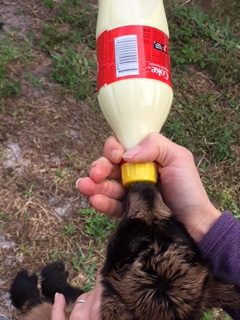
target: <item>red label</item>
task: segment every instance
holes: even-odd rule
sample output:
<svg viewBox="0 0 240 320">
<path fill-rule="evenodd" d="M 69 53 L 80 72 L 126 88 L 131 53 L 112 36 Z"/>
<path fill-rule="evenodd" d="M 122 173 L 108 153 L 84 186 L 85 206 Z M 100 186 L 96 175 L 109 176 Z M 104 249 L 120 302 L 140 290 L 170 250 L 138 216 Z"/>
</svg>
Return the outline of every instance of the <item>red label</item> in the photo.
<svg viewBox="0 0 240 320">
<path fill-rule="evenodd" d="M 146 26 L 133 26 L 131 25 L 110 30 L 104 32 L 98 37 L 97 42 L 98 77 L 98 89 L 105 85 L 121 80 L 131 78 L 149 78 L 161 81 L 166 83 L 170 86 L 172 86 L 171 80 L 170 67 L 169 44 L 168 36 L 163 32 L 158 29 Z"/>
</svg>

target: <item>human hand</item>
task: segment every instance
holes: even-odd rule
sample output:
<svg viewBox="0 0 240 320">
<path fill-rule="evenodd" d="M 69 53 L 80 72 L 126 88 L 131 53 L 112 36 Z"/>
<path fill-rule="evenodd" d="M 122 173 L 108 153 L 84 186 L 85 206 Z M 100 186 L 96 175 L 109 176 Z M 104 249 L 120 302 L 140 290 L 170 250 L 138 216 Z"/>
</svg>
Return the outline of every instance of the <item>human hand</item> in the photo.
<svg viewBox="0 0 240 320">
<path fill-rule="evenodd" d="M 119 163 L 121 162 L 124 153 L 124 149 L 122 145 L 113 137 L 109 137 L 106 142 L 103 149 L 103 156 L 98 159 L 91 164 L 88 171 L 90 177 L 80 178 L 76 183 L 78 190 L 83 194 L 89 197 L 89 201 L 94 208 L 99 211 L 115 217 L 121 216 L 123 209 L 121 199 L 123 198 L 125 191 L 121 183 L 120 182 L 121 178 L 120 167 Z"/>
<path fill-rule="evenodd" d="M 98 277 L 95 287 L 89 293 L 84 293 L 78 298 L 74 306 L 70 316 L 70 320 L 101 320 L 100 311 L 100 305 L 101 301 L 102 287 Z M 56 293 L 52 310 L 51 320 L 67 320 L 65 313 L 66 304 L 64 296 L 60 293 Z M 84 302 L 77 302 L 78 301 L 86 301 Z"/>
<path fill-rule="evenodd" d="M 157 162 L 160 179 L 160 188 L 165 202 L 175 215 L 185 226 L 190 234 L 196 241 L 200 241 L 220 215 L 220 213 L 211 203 L 204 188 L 202 183 L 192 155 L 190 151 L 174 143 L 160 134 L 153 133 L 147 136 L 140 144 L 125 152 L 123 147 L 112 136 L 107 140 L 104 147 L 104 156 L 96 161 L 91 165 L 89 173 L 91 177 L 82 179 L 77 182 L 78 190 L 89 197 L 90 203 L 98 210 L 110 214 L 120 215 L 122 210 L 121 199 L 124 193 L 124 189 L 119 182 L 120 174 L 119 163 L 123 160 L 129 162 L 149 162 L 153 161 Z M 115 180 L 108 180 L 109 178 Z"/>
</svg>

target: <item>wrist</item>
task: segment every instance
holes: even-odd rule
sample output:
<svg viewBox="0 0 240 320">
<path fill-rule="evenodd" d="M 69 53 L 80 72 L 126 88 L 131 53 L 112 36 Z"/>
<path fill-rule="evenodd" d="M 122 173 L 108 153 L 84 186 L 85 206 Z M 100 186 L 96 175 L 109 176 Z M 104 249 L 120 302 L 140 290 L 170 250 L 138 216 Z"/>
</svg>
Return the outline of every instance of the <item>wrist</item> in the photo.
<svg viewBox="0 0 240 320">
<path fill-rule="evenodd" d="M 203 238 L 208 232 L 218 219 L 221 215 L 221 212 L 217 209 L 215 208 L 211 202 L 209 202 L 206 206 L 202 207 L 200 212 L 196 211 L 197 212 L 194 212 L 195 219 L 194 223 L 190 223 L 186 225 L 186 227 L 189 233 L 194 240 L 196 242 L 200 242 Z"/>
</svg>

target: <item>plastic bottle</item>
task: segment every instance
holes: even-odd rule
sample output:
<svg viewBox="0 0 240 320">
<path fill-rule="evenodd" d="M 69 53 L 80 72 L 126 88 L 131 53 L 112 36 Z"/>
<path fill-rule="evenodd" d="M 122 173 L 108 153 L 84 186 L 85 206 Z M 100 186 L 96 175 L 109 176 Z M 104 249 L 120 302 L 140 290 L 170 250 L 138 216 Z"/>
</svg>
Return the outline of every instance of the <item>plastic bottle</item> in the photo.
<svg viewBox="0 0 240 320">
<path fill-rule="evenodd" d="M 113 130 L 116 136 L 126 149 L 130 148 L 138 144 L 148 133 L 160 131 L 167 117 L 172 103 L 173 95 L 171 82 L 169 48 L 168 42 L 169 34 L 165 12 L 162 0 L 99 0 L 99 6 L 97 26 L 97 48 L 98 70 L 98 98 L 101 109 L 107 121 Z M 139 181 L 149 181 L 156 182 L 157 178 L 156 168 L 153 163 L 136 164 L 124 163 L 122 167 L 122 182 L 126 186 Z"/>
</svg>

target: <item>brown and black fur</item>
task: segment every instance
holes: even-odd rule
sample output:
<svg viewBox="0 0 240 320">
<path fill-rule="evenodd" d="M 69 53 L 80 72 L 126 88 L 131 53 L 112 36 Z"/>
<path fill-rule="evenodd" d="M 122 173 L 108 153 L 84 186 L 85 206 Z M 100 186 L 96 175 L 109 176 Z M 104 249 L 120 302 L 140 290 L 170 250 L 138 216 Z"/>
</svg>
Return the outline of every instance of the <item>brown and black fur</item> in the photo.
<svg viewBox="0 0 240 320">
<path fill-rule="evenodd" d="M 182 224 L 178 222 L 166 207 L 156 186 L 144 182 L 131 187 L 128 193 L 126 211 L 108 245 L 106 258 L 102 272 L 103 291 L 101 309 L 102 320 L 197 320 L 201 319 L 205 310 L 217 307 L 225 307 L 240 308 L 240 294 L 237 288 L 233 285 L 217 279 L 210 273 L 198 249 Z M 39 320 L 48 318 L 25 317 L 24 320 Z M 32 313 L 37 306 L 28 312 L 28 316 Z M 54 288 L 52 292 L 63 292 Z"/>
<path fill-rule="evenodd" d="M 73 305 L 76 300 L 84 291 L 80 289 L 72 286 L 67 282 L 68 275 L 62 262 L 54 262 L 44 267 L 41 272 L 41 292 L 38 287 L 38 278 L 36 274 L 29 274 L 27 270 L 23 270 L 18 273 L 12 283 L 10 290 L 10 295 L 13 305 L 23 313 L 22 319 L 27 320 L 51 320 L 51 312 L 55 294 L 56 292 L 64 294 L 68 306 L 66 310 L 66 316 L 69 316 Z"/>
</svg>

